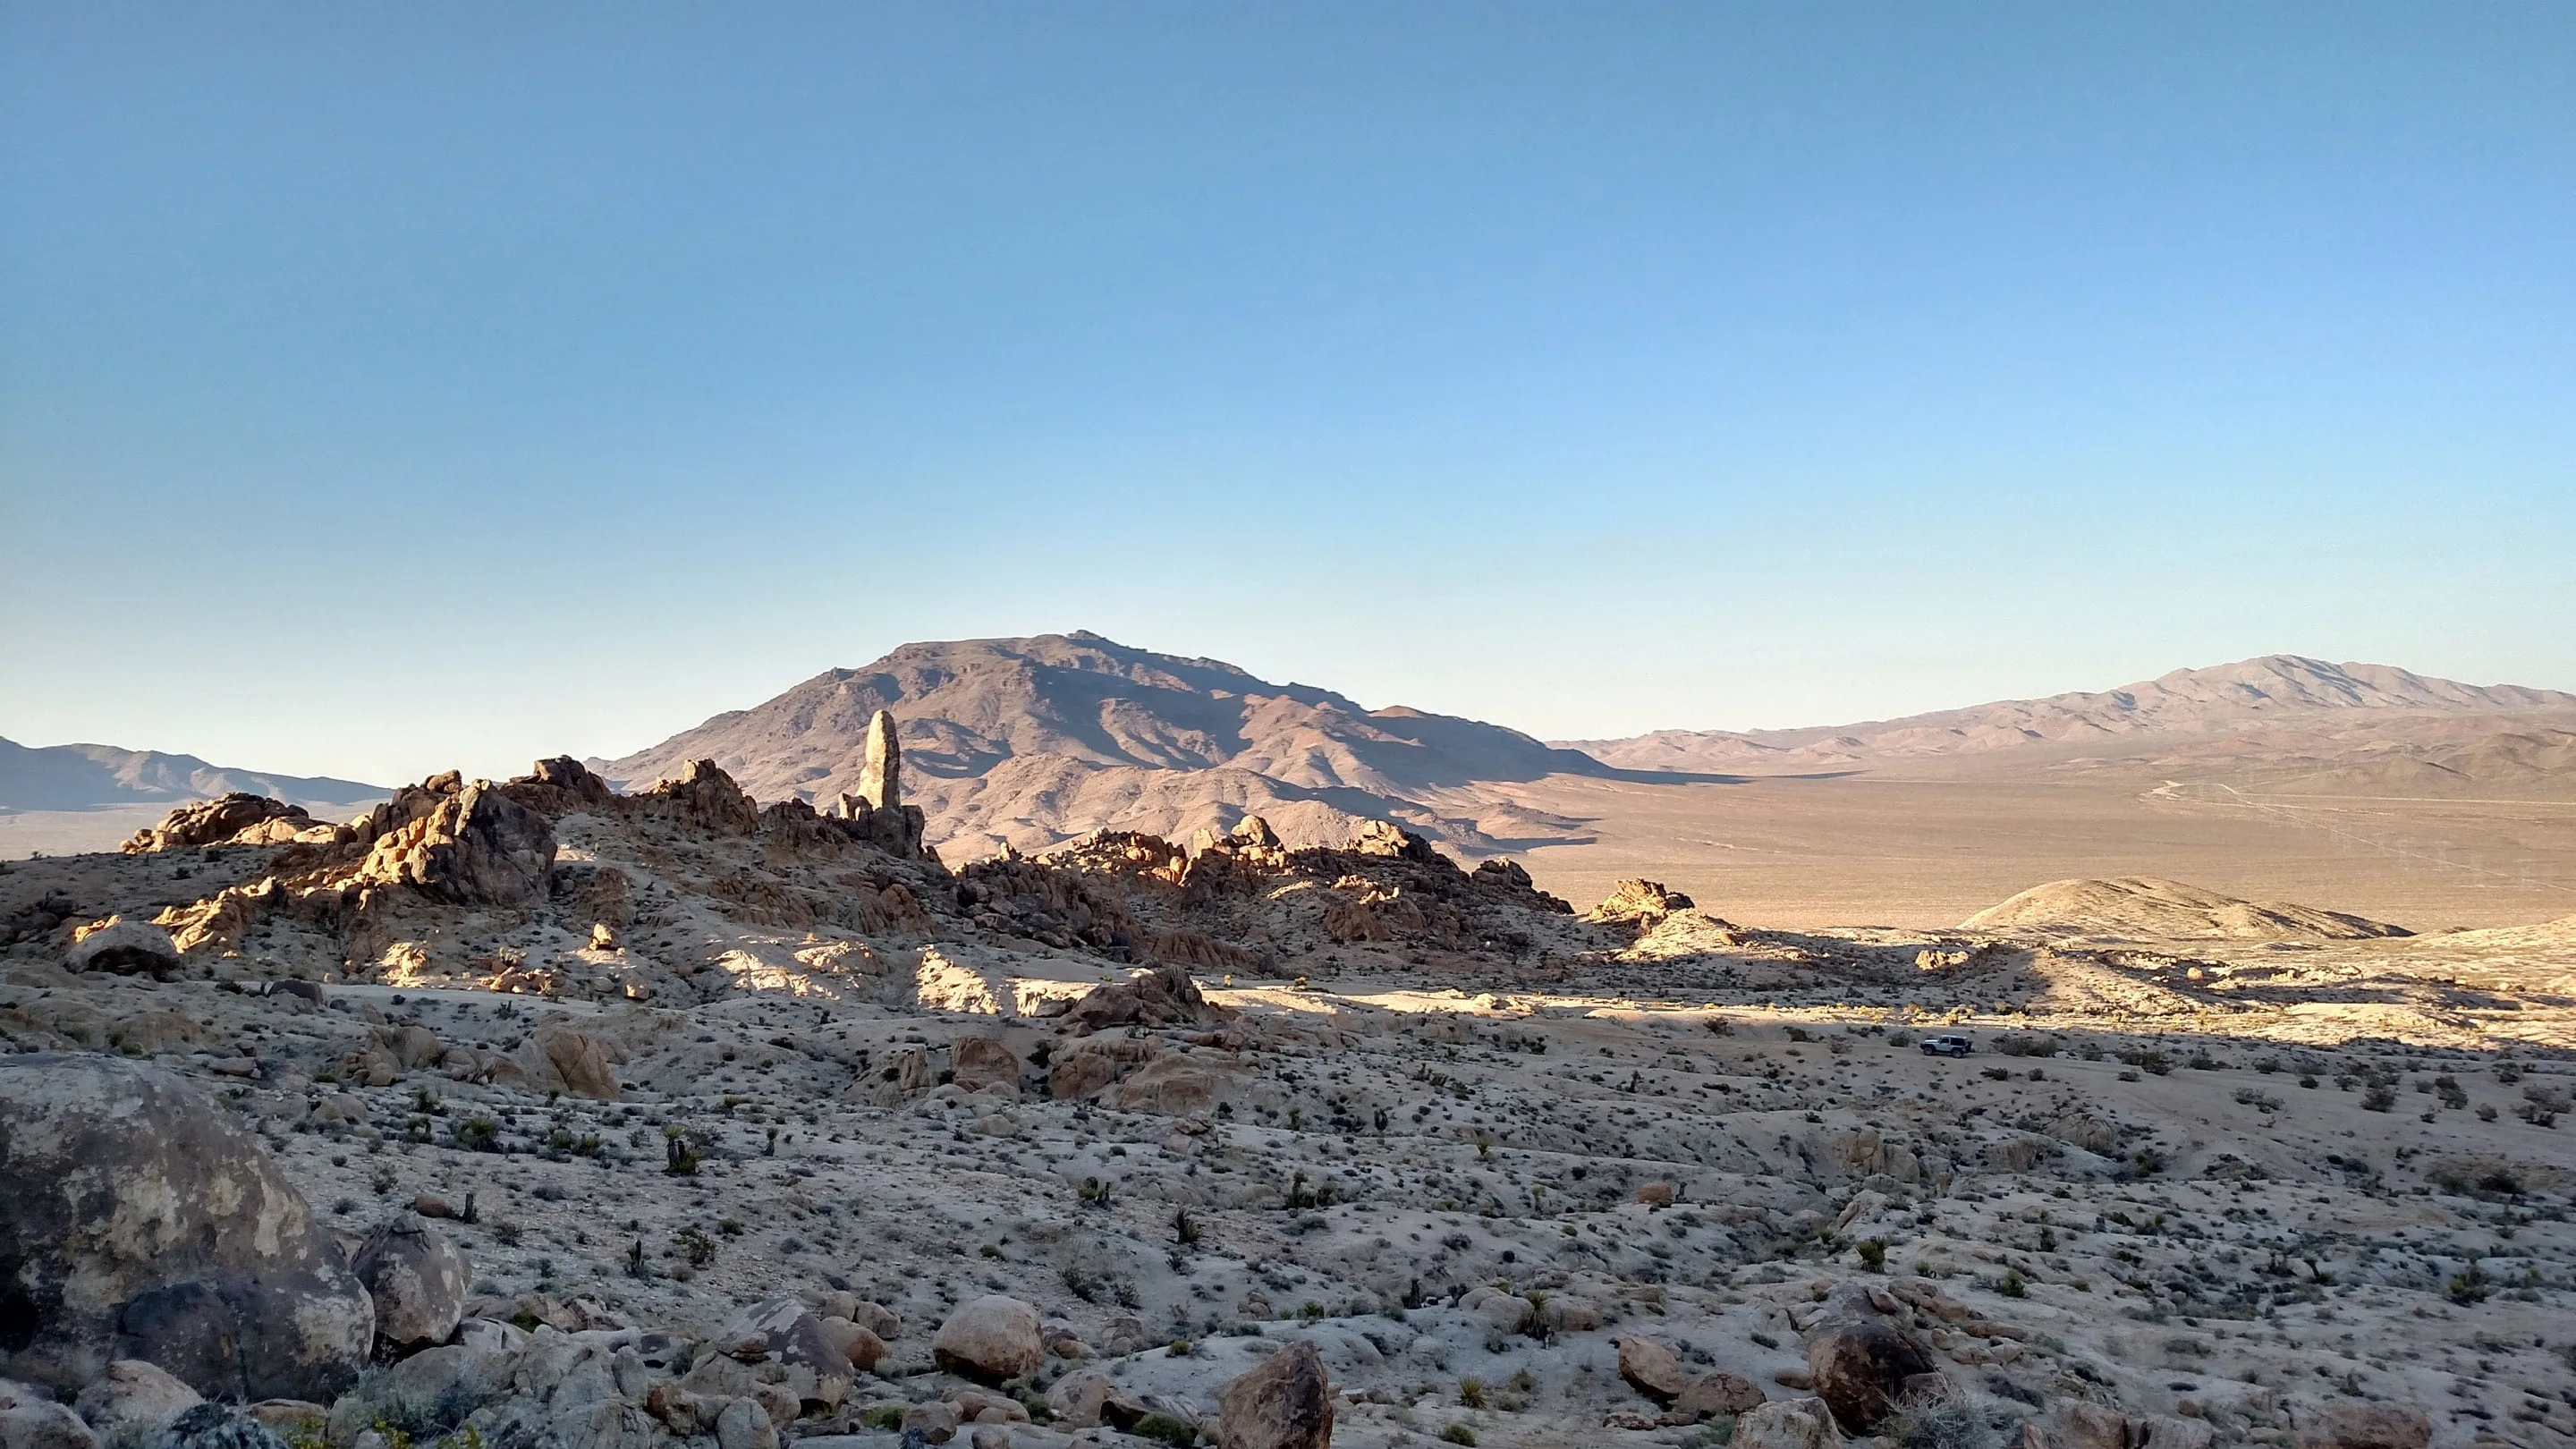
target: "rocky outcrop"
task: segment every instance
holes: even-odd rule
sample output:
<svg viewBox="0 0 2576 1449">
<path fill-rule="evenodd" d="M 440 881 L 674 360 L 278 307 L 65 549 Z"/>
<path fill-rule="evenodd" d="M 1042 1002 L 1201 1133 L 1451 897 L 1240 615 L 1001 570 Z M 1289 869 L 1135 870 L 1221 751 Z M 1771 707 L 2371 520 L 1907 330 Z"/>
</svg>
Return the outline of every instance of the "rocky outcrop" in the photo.
<svg viewBox="0 0 2576 1449">
<path fill-rule="evenodd" d="M 1104 983 L 1082 996 L 1065 1015 L 1068 1023 L 1078 1035 L 1121 1026 L 1217 1025 L 1234 1019 L 1234 1012 L 1208 1002 L 1185 967 L 1169 963 L 1127 981 Z"/>
<path fill-rule="evenodd" d="M 631 798 L 642 815 L 669 823 L 691 826 L 724 836 L 748 836 L 758 828 L 760 813 L 755 802 L 713 760 L 701 759 L 687 764 L 676 778 L 661 780 Z"/>
<path fill-rule="evenodd" d="M 901 752 L 891 711 L 880 709 L 870 719 L 864 747 L 864 760 L 855 802 L 869 811 L 897 809 L 901 806 Z M 845 796 L 845 806 L 851 803 Z"/>
<path fill-rule="evenodd" d="M 1044 1362 L 1045 1352 L 1039 1315 L 1029 1303 L 1002 1295 L 985 1295 L 959 1306 L 942 1325 L 932 1343 L 932 1358 L 942 1369 L 986 1383 L 997 1383 L 1034 1373 Z"/>
<path fill-rule="evenodd" d="M 159 925 L 112 915 L 75 929 L 74 941 L 63 962 L 66 969 L 75 973 L 101 972 L 122 975 L 149 975 L 158 980 L 170 980 L 182 967 L 180 952 L 169 932 Z"/>
<path fill-rule="evenodd" d="M 233 792 L 211 800 L 194 802 L 174 808 L 159 825 L 139 832 L 119 847 L 127 855 L 224 844 L 272 844 L 289 842 L 318 826 L 305 809 L 276 799 L 245 792 Z"/>
<path fill-rule="evenodd" d="M 518 802 L 551 817 L 613 809 L 618 798 L 606 782 L 577 760 L 565 755 L 534 762 L 531 774 L 513 779 L 503 788 Z"/>
<path fill-rule="evenodd" d="M 1612 894 L 1583 916 L 1586 921 L 1627 926 L 1639 932 L 1647 931 L 1675 912 L 1693 908 L 1694 903 L 1688 895 L 1668 890 L 1662 883 L 1639 879 L 1626 879 L 1617 883 Z"/>
<path fill-rule="evenodd" d="M 101 1449 L 96 1434 L 70 1407 L 58 1402 L 41 1387 L 0 1379 L 0 1449 Z"/>
<path fill-rule="evenodd" d="M 463 905 L 527 906 L 546 898 L 557 847 L 546 817 L 513 799 L 504 788 L 479 779 L 438 800 L 429 810 L 374 837 L 354 879 L 358 885 L 406 886 L 448 903 Z"/>
<path fill-rule="evenodd" d="M 1019 1095 L 1019 1079 L 1023 1062 L 1001 1042 L 987 1037 L 970 1036 L 959 1038 L 952 1046 L 952 1080 L 960 1089 L 971 1092 L 994 1092 L 1013 1097 Z"/>
<path fill-rule="evenodd" d="M 207 1396 L 326 1399 L 343 1387 L 364 1361 L 375 1324 L 369 1296 L 342 1266 L 338 1250 L 260 1144 L 194 1088 L 163 1069 L 115 1057 L 32 1054 L 0 1059 L 0 1179 L 13 1185 L 7 1212 L 0 1214 L 0 1323 L 19 1325 L 0 1348 L 0 1374 L 71 1390 L 86 1385 L 116 1359 L 146 1359 Z"/>
<path fill-rule="evenodd" d="M 466 1259 L 448 1238 L 415 1214 L 405 1211 L 375 1228 L 352 1261 L 351 1271 L 369 1291 L 375 1305 L 377 1338 L 397 1354 L 415 1352 L 446 1340 L 460 1324 L 470 1277 Z"/>
<path fill-rule="evenodd" d="M 624 1056 L 613 1042 L 583 1033 L 558 1019 L 539 1023 L 511 1056 L 521 1082 L 533 1091 L 556 1092 L 611 1102 L 621 1097 L 621 1087 L 613 1066 Z"/>
<path fill-rule="evenodd" d="M 1309 1342 L 1297 1341 L 1278 1349 L 1263 1363 L 1226 1384 L 1219 1396 L 1217 1443 L 1220 1449 L 1322 1449 L 1330 1443 L 1335 1415 L 1332 1388 L 1317 1350 Z"/>
</svg>

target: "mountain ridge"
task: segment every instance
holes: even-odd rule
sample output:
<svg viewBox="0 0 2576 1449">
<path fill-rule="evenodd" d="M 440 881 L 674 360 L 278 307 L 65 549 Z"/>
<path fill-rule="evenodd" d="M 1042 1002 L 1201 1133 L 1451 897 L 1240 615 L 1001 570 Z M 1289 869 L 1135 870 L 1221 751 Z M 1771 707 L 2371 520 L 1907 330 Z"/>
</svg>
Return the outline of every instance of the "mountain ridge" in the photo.
<svg viewBox="0 0 2576 1449">
<path fill-rule="evenodd" d="M 306 805 L 357 805 L 390 795 L 388 787 L 327 777 L 306 777 L 214 765 L 196 756 L 88 743 L 31 747 L 0 737 L 0 811 L 80 811 L 132 805 L 175 804 L 241 790 Z"/>
<path fill-rule="evenodd" d="M 826 670 L 747 710 L 726 711 L 645 751 L 592 764 L 608 779 L 639 785 L 709 757 L 756 796 L 830 801 L 856 785 L 867 721 L 880 708 L 896 714 L 913 800 L 931 817 L 933 841 L 983 848 L 1044 846 L 1106 824 L 1167 834 L 1229 828 L 1246 813 L 1260 813 L 1287 837 L 1336 843 L 1363 819 L 1391 818 L 1467 849 L 1495 848 L 1514 837 L 1566 838 L 1574 823 L 1537 815 L 1477 791 L 1476 785 L 1563 773 L 1615 774 L 1600 762 L 1501 726 L 1399 706 L 1372 711 L 1327 688 L 1269 682 L 1224 661 L 1154 653 L 1079 630 L 1068 634 L 907 644 L 862 668 Z"/>
<path fill-rule="evenodd" d="M 1861 723 L 1747 731 L 1660 730 L 1625 738 L 1555 741 L 1620 767 L 1651 770 L 1817 767 L 2048 744 L 2074 745 L 2129 736 L 2195 735 L 2250 722 L 2373 714 L 2506 715 L 2576 709 L 2576 694 L 2509 685 L 2476 686 L 2383 665 L 2276 654 L 2212 666 L 2181 669 L 2112 689 L 2001 701 Z"/>
</svg>

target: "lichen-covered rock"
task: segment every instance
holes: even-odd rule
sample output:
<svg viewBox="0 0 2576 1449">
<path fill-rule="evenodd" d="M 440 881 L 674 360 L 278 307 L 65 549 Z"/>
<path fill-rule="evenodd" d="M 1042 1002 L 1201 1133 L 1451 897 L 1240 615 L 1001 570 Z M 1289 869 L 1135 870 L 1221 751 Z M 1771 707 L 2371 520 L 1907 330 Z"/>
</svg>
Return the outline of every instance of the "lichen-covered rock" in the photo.
<svg viewBox="0 0 2576 1449">
<path fill-rule="evenodd" d="M 137 1360 L 121 1360 L 108 1364 L 106 1371 L 83 1390 L 74 1404 L 75 1411 L 98 1435 L 103 1449 L 144 1449 L 153 1435 L 178 1414 L 203 1401 L 200 1394 L 153 1364 Z"/>
<path fill-rule="evenodd" d="M 256 1139 L 183 1079 L 141 1062 L 103 1056 L 31 1054 L 0 1058 L 0 1180 L 12 1185 L 0 1213 L 0 1323 L 25 1325 L 0 1344 L 0 1373 L 69 1390 L 86 1385 L 117 1359 L 146 1359 L 209 1397 L 328 1399 L 347 1383 L 364 1361 L 375 1323 L 372 1305 L 305 1203 Z"/>
<path fill-rule="evenodd" d="M 1335 1415 L 1332 1389 L 1321 1360 L 1312 1343 L 1297 1341 L 1278 1350 L 1258 1366 L 1229 1382 L 1220 1392 L 1217 1440 L 1220 1449 L 1322 1449 L 1330 1443 Z"/>
<path fill-rule="evenodd" d="M 64 959 L 64 968 L 75 973 L 97 972 L 121 975 L 148 975 L 161 980 L 170 979 L 181 967 L 181 955 L 169 932 L 157 924 L 111 915 L 76 929 L 73 943 Z"/>
<path fill-rule="evenodd" d="M 1035 1308 L 1023 1301 L 1002 1295 L 985 1295 L 959 1306 L 942 1325 L 932 1343 L 933 1358 L 943 1369 L 985 1382 L 996 1383 L 1033 1373 L 1044 1364 L 1045 1354 L 1040 1318 Z"/>
<path fill-rule="evenodd" d="M 414 1213 L 403 1212 L 375 1228 L 352 1262 L 352 1270 L 374 1299 L 377 1337 L 398 1354 L 415 1352 L 448 1340 L 460 1323 L 470 1277 L 467 1261 L 461 1251 L 445 1236 Z"/>
<path fill-rule="evenodd" d="M 738 1314 L 715 1338 L 716 1345 L 728 1352 L 739 1352 L 745 1345 L 756 1344 L 767 1362 L 787 1371 L 784 1382 L 802 1404 L 827 1412 L 837 1407 L 852 1386 L 851 1358 L 825 1329 L 820 1318 L 793 1298 L 769 1299 Z"/>
</svg>

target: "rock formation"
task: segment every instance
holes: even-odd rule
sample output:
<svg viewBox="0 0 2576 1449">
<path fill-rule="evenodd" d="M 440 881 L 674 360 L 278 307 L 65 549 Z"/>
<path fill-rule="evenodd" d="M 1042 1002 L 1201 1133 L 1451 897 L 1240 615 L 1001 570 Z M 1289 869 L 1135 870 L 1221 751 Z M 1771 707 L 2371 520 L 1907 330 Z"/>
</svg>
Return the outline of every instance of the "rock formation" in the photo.
<svg viewBox="0 0 2576 1449">
<path fill-rule="evenodd" d="M 223 844 L 276 844 L 294 840 L 317 825 L 304 808 L 280 800 L 244 792 L 232 792 L 215 799 L 176 806 L 159 825 L 139 832 L 120 847 L 128 855 Z"/>
<path fill-rule="evenodd" d="M 374 1325 L 372 1305 L 305 1203 L 257 1142 L 190 1085 L 157 1067 L 111 1057 L 40 1054 L 0 1057 L 0 1179 L 13 1185 L 8 1210 L 0 1216 L 0 1322 L 17 1324 L 0 1353 L 0 1374 L 76 1391 L 118 1358 L 148 1360 L 205 1394 L 251 1399 L 275 1396 L 328 1399 L 364 1361 Z"/>
<path fill-rule="evenodd" d="M 1226 1384 L 1219 1397 L 1217 1444 L 1220 1449 L 1322 1449 L 1330 1443 L 1335 1417 L 1332 1388 L 1319 1355 L 1311 1343 L 1297 1340 L 1279 1349 L 1258 1366 Z"/>
</svg>

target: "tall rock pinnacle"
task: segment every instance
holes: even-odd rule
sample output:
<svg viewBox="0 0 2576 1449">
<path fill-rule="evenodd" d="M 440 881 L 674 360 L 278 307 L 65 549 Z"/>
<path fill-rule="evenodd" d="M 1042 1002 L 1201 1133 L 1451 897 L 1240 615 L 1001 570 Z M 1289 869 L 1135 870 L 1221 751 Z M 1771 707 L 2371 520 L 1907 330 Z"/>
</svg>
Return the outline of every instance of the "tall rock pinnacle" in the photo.
<svg viewBox="0 0 2576 1449">
<path fill-rule="evenodd" d="M 901 753 L 891 712 L 880 709 L 872 718 L 867 731 L 865 759 L 857 793 L 872 809 L 891 810 L 901 806 Z"/>
</svg>

